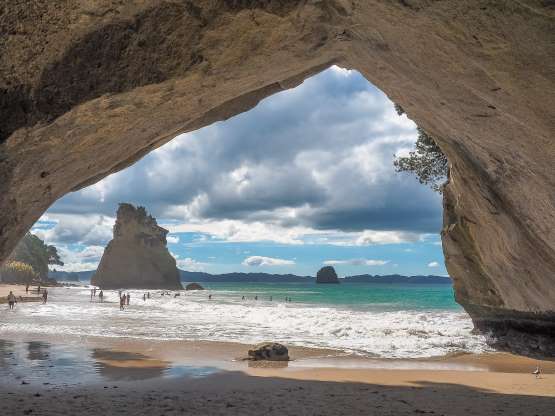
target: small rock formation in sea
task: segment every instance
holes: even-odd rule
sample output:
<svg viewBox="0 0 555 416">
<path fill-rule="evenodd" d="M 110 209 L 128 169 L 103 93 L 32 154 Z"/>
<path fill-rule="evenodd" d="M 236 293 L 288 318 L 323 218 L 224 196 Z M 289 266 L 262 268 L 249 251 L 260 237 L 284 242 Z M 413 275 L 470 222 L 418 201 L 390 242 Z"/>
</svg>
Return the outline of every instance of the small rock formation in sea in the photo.
<svg viewBox="0 0 555 416">
<path fill-rule="evenodd" d="M 289 361 L 288 349 L 284 345 L 277 343 L 264 343 L 256 345 L 253 349 L 248 350 L 248 355 L 250 360 L 259 361 L 257 360 L 280 361 Z"/>
<path fill-rule="evenodd" d="M 168 251 L 166 237 L 168 230 L 158 226 L 156 219 L 148 215 L 144 207 L 136 207 L 127 203 L 121 203 L 118 208 L 116 222 L 113 228 L 113 238 L 106 247 L 98 268 L 91 280 L 92 284 L 104 289 L 130 288 L 178 290 L 182 289 L 175 260 Z"/>
<path fill-rule="evenodd" d="M 199 284 L 195 282 L 194 282 L 186 285 L 185 290 L 189 291 L 190 290 L 204 290 L 204 288 Z"/>
<path fill-rule="evenodd" d="M 316 278 L 316 283 L 331 283 L 336 284 L 340 283 L 338 279 L 337 275 L 333 267 L 331 266 L 325 266 L 320 269 L 317 273 Z"/>
</svg>

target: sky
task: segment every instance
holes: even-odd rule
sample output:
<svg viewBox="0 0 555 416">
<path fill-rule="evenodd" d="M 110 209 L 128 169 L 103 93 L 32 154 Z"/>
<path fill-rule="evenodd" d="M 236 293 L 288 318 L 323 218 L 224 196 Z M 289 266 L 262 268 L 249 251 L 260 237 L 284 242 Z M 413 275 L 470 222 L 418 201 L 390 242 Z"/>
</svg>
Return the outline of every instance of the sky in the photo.
<svg viewBox="0 0 555 416">
<path fill-rule="evenodd" d="M 33 227 L 32 232 L 56 246 L 66 264 L 62 269 L 72 271 L 96 269 L 106 244 L 110 241 L 118 203 L 125 202 L 144 206 L 169 232 L 168 247 L 181 269 L 217 273 L 242 271 L 312 275 L 323 265 L 333 265 L 340 276 L 363 274 L 426 274 L 446 275 L 439 236 L 442 212 L 440 195 L 422 185 L 411 174 L 395 172 L 392 163 L 395 155 L 405 155 L 413 148 L 417 137 L 415 124 L 404 115 L 398 116 L 386 95 L 367 81 L 358 72 L 332 67 L 295 88 L 268 97 L 250 111 L 194 132 L 180 135 L 130 167 L 78 192 L 70 193 L 56 202 Z"/>
</svg>

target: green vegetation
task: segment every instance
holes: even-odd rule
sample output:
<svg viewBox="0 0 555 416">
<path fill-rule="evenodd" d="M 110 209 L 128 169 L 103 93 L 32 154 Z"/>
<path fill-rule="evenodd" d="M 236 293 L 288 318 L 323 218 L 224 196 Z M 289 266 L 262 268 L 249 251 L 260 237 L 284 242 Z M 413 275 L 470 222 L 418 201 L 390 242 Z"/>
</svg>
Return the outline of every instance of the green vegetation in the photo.
<svg viewBox="0 0 555 416">
<path fill-rule="evenodd" d="M 447 179 L 449 166 L 447 158 L 435 141 L 426 131 L 417 126 L 418 138 L 415 145 L 415 151 L 411 151 L 408 156 L 400 156 L 395 159 L 393 163 L 397 172 L 409 172 L 415 174 L 421 184 L 429 185 L 435 192 L 441 192 L 441 188 Z M 395 110 L 400 115 L 404 114 L 403 108 L 395 103 Z"/>
<path fill-rule="evenodd" d="M 45 244 L 39 237 L 28 232 L 12 253 L 8 261 L 12 261 L 24 263 L 30 266 L 35 272 L 40 280 L 46 280 L 48 277 L 48 265 L 59 265 L 63 266 L 64 263 L 62 262 L 55 246 Z"/>
</svg>

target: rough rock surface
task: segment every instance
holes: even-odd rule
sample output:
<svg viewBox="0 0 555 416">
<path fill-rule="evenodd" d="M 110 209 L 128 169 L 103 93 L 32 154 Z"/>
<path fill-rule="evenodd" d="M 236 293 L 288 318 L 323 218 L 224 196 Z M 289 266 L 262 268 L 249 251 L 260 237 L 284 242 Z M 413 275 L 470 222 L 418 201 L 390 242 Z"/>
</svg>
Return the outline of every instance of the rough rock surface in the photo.
<svg viewBox="0 0 555 416">
<path fill-rule="evenodd" d="M 331 266 L 324 266 L 317 272 L 316 279 L 316 283 L 323 284 L 339 284 L 338 276 L 337 275 L 334 268 Z"/>
<path fill-rule="evenodd" d="M 113 238 L 106 247 L 97 270 L 91 279 L 91 284 L 98 286 L 103 289 L 129 288 L 177 290 L 182 288 L 175 259 L 171 256 L 166 246 L 166 240 L 167 230 L 157 225 L 156 221 L 152 216 L 148 215 L 143 207 L 135 208 L 132 204 L 122 203 L 118 208 L 116 222 L 113 229 Z"/>
<path fill-rule="evenodd" d="M 5 258 L 29 228 L 56 199 L 126 167 L 175 136 L 247 110 L 268 95 L 292 87 L 333 63 L 356 69 L 404 108 L 410 117 L 436 137 L 451 163 L 451 177 L 444 194 L 445 217 L 442 235 L 447 267 L 455 282 L 456 297 L 481 328 L 500 336 L 505 347 L 534 354 L 555 354 L 555 176 L 553 167 L 555 158 L 555 33 L 553 1 L 541 0 L 397 0 L 198 0 L 188 1 L 38 0 L 31 2 L 13 2 L 0 10 L 0 241 L 0 258 Z"/>
<path fill-rule="evenodd" d="M 249 359 L 256 361 L 260 360 L 275 361 L 289 361 L 288 349 L 284 345 L 277 343 L 263 343 L 257 345 L 252 349 L 248 351 Z"/>
<path fill-rule="evenodd" d="M 204 290 L 204 288 L 199 284 L 195 282 L 194 282 L 186 285 L 185 290 L 189 291 L 192 290 Z"/>
</svg>

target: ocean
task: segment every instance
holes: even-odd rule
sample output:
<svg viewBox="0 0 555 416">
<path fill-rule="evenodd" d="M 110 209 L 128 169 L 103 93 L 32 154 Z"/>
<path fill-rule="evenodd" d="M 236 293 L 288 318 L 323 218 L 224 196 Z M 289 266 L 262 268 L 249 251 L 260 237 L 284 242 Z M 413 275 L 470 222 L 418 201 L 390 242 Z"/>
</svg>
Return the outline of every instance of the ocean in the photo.
<svg viewBox="0 0 555 416">
<path fill-rule="evenodd" d="M 183 291 L 162 295 L 162 291 L 151 291 L 151 298 L 143 302 L 143 290 L 130 290 L 131 305 L 120 312 L 117 291 L 105 291 L 105 303 L 98 302 L 98 297 L 91 301 L 89 286 L 49 289 L 49 304 L 27 303 L 19 304 L 14 312 L 4 311 L 0 314 L 0 339 L 8 339 L 15 334 L 21 335 L 123 337 L 162 340 L 200 340 L 248 343 L 275 341 L 291 345 L 339 350 L 346 353 L 383 358 L 420 358 L 438 356 L 459 352 L 483 352 L 488 350 L 484 336 L 471 334 L 473 326 L 469 317 L 454 300 L 452 286 L 445 284 L 386 284 L 352 283 L 336 285 L 317 285 L 313 283 L 202 283 L 206 291 Z"/>
</svg>

